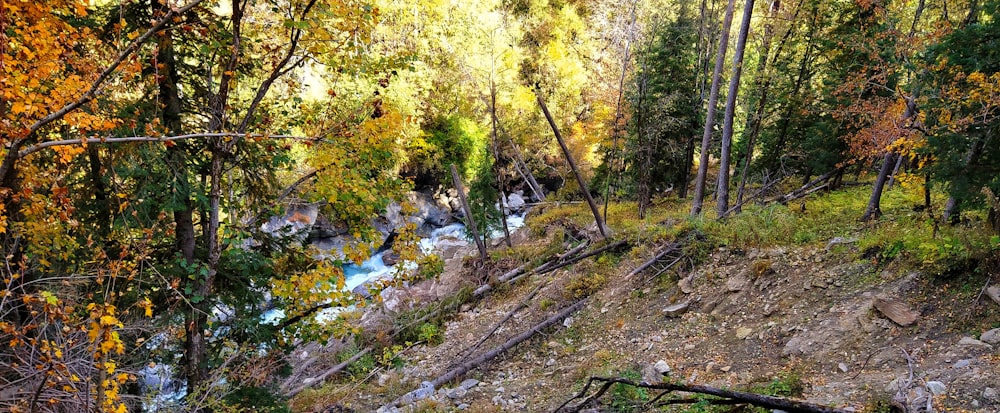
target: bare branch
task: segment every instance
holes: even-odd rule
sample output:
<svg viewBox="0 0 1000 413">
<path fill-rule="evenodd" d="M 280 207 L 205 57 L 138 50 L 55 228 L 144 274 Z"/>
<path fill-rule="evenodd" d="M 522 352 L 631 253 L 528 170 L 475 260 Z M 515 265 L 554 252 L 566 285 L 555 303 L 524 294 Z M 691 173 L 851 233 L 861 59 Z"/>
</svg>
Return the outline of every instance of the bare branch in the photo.
<svg viewBox="0 0 1000 413">
<path fill-rule="evenodd" d="M 303 136 L 285 135 L 247 134 L 230 132 L 220 132 L 216 133 L 200 133 L 171 136 L 142 136 L 120 137 L 110 137 L 95 139 L 85 139 L 81 138 L 43 142 L 35 145 L 30 146 L 18 152 L 18 159 L 28 155 L 50 147 L 89 144 L 111 144 L 133 142 L 166 142 L 189 139 L 202 138 L 241 137 L 279 139 L 290 139 L 311 141 L 313 138 Z"/>
</svg>

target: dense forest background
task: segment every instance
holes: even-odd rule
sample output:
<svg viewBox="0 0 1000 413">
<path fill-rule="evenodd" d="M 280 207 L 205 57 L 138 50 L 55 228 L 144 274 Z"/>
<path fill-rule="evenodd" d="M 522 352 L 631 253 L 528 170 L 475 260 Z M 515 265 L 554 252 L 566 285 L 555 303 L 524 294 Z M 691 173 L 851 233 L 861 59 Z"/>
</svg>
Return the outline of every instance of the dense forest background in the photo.
<svg viewBox="0 0 1000 413">
<path fill-rule="evenodd" d="M 39 2 L 3 0 L 0 4 L 0 240 L 2 247 L 0 299 L 0 408 L 12 411 L 125 411 L 136 406 L 136 372 L 152 360 L 175 366 L 186 382 L 189 407 L 219 409 L 238 400 L 210 396 L 264 388 L 281 369 L 282 353 L 300 343 L 357 333 L 350 320 L 314 323 L 320 308 L 364 304 L 364 299 L 336 288 L 344 282 L 340 261 L 362 262 L 385 241 L 373 221 L 409 191 L 443 192 L 453 187 L 450 164 L 468 185 L 472 213 L 482 227 L 501 223 L 494 205 L 516 190 L 535 202 L 588 200 L 602 235 L 609 203 L 634 205 L 639 220 L 659 200 L 674 196 L 689 200 L 692 215 L 720 217 L 740 213 L 743 205 L 852 184 L 872 186 L 867 209 L 855 211 L 859 220 L 879 220 L 881 193 L 896 185 L 923 191 L 925 220 L 941 226 L 973 221 L 1000 232 L 1000 147 L 995 140 L 1000 126 L 1000 2 L 989 0 L 600 1 L 596 0 L 408 1 L 380 0 L 123 0 L 50 0 Z M 340 260 L 322 260 L 292 237 L 263 236 L 261 226 L 291 202 L 318 204 L 333 226 L 352 237 Z M 423 267 L 436 264 L 417 249 L 418 228 L 406 224 L 394 230 L 394 249 L 402 260 L 420 264 L 399 273 L 395 282 L 421 277 Z M 274 324 L 259 323 L 262 312 L 281 307 L 286 317 Z M 175 352 L 160 350 L 149 341 L 181 343 Z M 220 305 L 234 313 L 220 320 Z"/>
</svg>

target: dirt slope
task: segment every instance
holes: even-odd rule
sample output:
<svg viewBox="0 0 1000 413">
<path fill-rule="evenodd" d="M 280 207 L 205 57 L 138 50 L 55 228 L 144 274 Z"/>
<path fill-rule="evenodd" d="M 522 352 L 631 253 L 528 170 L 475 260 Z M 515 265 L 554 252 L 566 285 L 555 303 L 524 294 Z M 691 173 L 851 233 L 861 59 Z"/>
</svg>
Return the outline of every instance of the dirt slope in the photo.
<svg viewBox="0 0 1000 413">
<path fill-rule="evenodd" d="M 671 379 L 700 384 L 775 392 L 802 390 L 800 399 L 863 411 L 895 399 L 915 410 L 1000 412 L 1000 344 L 994 339 L 997 329 L 978 340 L 983 333 L 1000 326 L 1000 305 L 979 293 L 988 277 L 965 274 L 943 280 L 866 261 L 849 243 L 824 247 L 752 249 L 715 248 L 702 264 L 656 277 L 646 273 L 625 281 L 621 277 L 646 257 L 626 253 L 621 259 L 599 258 L 532 278 L 469 306 L 445 324 L 444 342 L 435 346 L 421 345 L 406 352 L 404 367 L 379 374 L 368 387 L 341 403 L 358 411 L 370 411 L 439 375 L 456 362 L 492 348 L 575 301 L 573 294 L 591 292 L 586 306 L 557 329 L 546 331 L 465 377 L 472 379 L 438 391 L 433 397 L 403 407 L 403 411 L 551 411 L 575 394 L 590 375 L 623 375 L 655 382 L 654 364 L 666 362 Z M 450 290 L 475 276 L 451 262 L 445 275 L 424 290 Z M 917 317 L 913 324 L 905 327 L 891 320 L 874 305 L 879 299 L 883 311 L 889 302 Z M 644 395 L 624 393 L 604 397 L 606 411 L 631 411 L 629 398 Z M 523 301 L 526 305 L 475 351 L 466 351 Z M 671 317 L 663 309 L 677 303 L 689 303 L 688 311 Z M 540 291 L 530 300 L 523 299 L 538 287 Z"/>
</svg>

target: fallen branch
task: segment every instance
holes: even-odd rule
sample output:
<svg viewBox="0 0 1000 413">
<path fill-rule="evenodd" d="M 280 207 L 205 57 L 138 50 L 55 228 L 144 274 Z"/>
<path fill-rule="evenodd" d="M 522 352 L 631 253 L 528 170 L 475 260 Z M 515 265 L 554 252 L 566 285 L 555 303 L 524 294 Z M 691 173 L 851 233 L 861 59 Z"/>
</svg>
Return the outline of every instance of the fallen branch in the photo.
<svg viewBox="0 0 1000 413">
<path fill-rule="evenodd" d="M 566 317 L 582 308 L 587 300 L 583 299 L 564 309 L 540 323 L 508 340 L 503 344 L 455 367 L 444 374 L 424 384 L 422 388 L 415 391 L 430 395 L 426 393 L 433 394 L 433 390 L 444 384 L 452 381 L 472 370 L 506 352 L 521 343 L 531 338 L 541 331 L 557 323 Z M 386 405 L 397 408 L 405 400 L 416 400 L 414 396 L 409 393 Z M 427 392 L 428 387 L 431 391 Z"/>
<path fill-rule="evenodd" d="M 672 243 L 665 246 L 662 250 L 649 260 L 637 267 L 623 278 L 627 280 L 644 271 L 650 267 L 669 253 L 675 251 L 679 249 L 680 244 L 676 243 Z"/>
<path fill-rule="evenodd" d="M 547 273 L 566 266 L 571 265 L 582 260 L 622 246 L 627 245 L 627 241 L 621 240 L 599 248 L 598 248 L 587 253 L 559 263 L 543 270 L 537 271 L 537 273 Z"/>
<path fill-rule="evenodd" d="M 827 180 L 844 168 L 842 166 L 836 168 L 805 184 L 799 188 L 789 193 L 774 199 L 770 202 L 786 203 L 801 196 L 800 194 L 818 184 Z"/>
<path fill-rule="evenodd" d="M 622 378 L 591 377 L 581 392 L 565 402 L 554 411 L 557 412 L 574 412 L 578 411 L 594 402 L 609 390 L 615 383 L 640 388 L 662 390 L 666 392 L 673 392 L 677 391 L 710 395 L 723 398 L 719 400 L 705 399 L 710 404 L 747 404 L 770 409 L 776 409 L 791 413 L 847 413 L 847 410 L 784 398 L 753 393 L 727 390 L 709 386 L 668 383 L 650 384 L 639 383 Z M 604 382 L 597 392 L 586 398 L 579 404 L 575 406 L 568 406 L 571 402 L 585 397 L 590 390 L 591 386 L 598 382 Z M 671 400 L 664 403 L 671 404 Z"/>
<path fill-rule="evenodd" d="M 526 308 L 530 305 L 531 300 L 541 289 L 545 284 L 538 286 L 533 290 L 512 310 L 502 319 L 485 335 L 473 345 L 459 353 L 459 355 L 455 357 L 456 360 L 463 359 L 479 348 L 482 344 L 496 333 L 502 325 L 511 319 L 518 312 Z"/>
<path fill-rule="evenodd" d="M 291 397 L 312 386 L 324 382 L 326 378 L 341 371 L 349 365 L 372 351 L 373 347 L 367 347 L 357 353 L 349 359 L 330 368 L 314 378 L 304 379 L 301 384 L 285 393 L 286 397 Z"/>
</svg>

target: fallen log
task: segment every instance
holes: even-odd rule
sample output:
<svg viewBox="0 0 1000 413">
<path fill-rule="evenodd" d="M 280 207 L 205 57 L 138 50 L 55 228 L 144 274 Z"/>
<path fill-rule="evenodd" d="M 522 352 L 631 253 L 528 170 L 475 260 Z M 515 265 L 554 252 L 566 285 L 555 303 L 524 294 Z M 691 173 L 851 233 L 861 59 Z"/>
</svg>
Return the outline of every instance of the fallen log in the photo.
<svg viewBox="0 0 1000 413">
<path fill-rule="evenodd" d="M 680 244 L 675 242 L 668 245 L 650 259 L 634 269 L 628 274 L 623 278 L 627 280 L 644 271 L 661 259 L 669 253 L 675 251 L 679 248 Z"/>
<path fill-rule="evenodd" d="M 528 307 L 532 299 L 542 288 L 546 284 L 541 284 L 533 290 L 513 309 L 507 313 L 505 317 L 495 324 L 493 328 L 485 335 L 473 345 L 459 353 L 459 355 L 455 357 L 456 361 L 463 359 L 479 348 L 482 344 L 496 333 L 505 322 L 509 321 L 518 312 Z"/>
<path fill-rule="evenodd" d="M 839 171 L 845 167 L 841 166 L 836 168 L 805 184 L 799 188 L 789 193 L 774 199 L 770 202 L 776 202 L 784 204 L 799 197 L 799 194 L 822 182 L 826 181 Z"/>
<path fill-rule="evenodd" d="M 541 331 L 557 323 L 566 317 L 580 309 L 586 303 L 586 299 L 582 299 L 564 309 L 540 323 L 510 339 L 501 345 L 459 365 L 434 379 L 423 384 L 421 388 L 396 399 L 383 407 L 398 407 L 405 401 L 416 401 L 421 397 L 417 397 L 417 393 L 428 396 L 432 394 L 434 390 L 444 384 L 454 380 L 485 363 L 510 350 L 519 344 L 531 338 Z"/>
<path fill-rule="evenodd" d="M 566 266 L 571 265 L 582 260 L 622 246 L 627 245 L 627 241 L 621 240 L 599 248 L 598 248 L 589 252 L 564 261 L 543 270 L 535 271 L 538 273 L 547 273 Z"/>
<path fill-rule="evenodd" d="M 710 404 L 716 403 L 729 405 L 736 404 L 748 404 L 763 408 L 780 410 L 791 413 L 848 413 L 848 410 L 784 398 L 753 393 L 728 390 L 710 386 L 674 383 L 645 384 L 622 378 L 591 377 L 581 392 L 565 402 L 557 408 L 554 412 L 576 412 L 591 405 L 611 388 L 615 383 L 644 389 L 661 390 L 665 391 L 651 401 L 657 401 L 667 393 L 676 392 L 684 392 L 711 395 L 722 399 L 701 399 Z M 591 386 L 599 382 L 603 382 L 599 390 L 575 406 L 568 406 L 575 400 L 584 398 L 590 390 Z M 664 404 L 671 404 L 668 399 Z"/>
<path fill-rule="evenodd" d="M 328 369 L 318 376 L 304 379 L 300 385 L 284 393 L 289 398 L 314 385 L 323 383 L 328 377 L 339 372 L 351 364 L 372 351 L 373 347 L 368 347 L 363 349 L 347 360 Z"/>
</svg>

